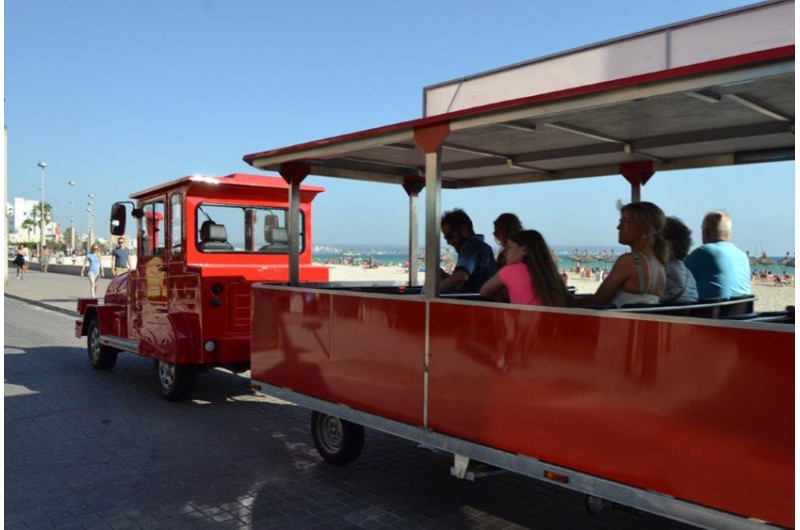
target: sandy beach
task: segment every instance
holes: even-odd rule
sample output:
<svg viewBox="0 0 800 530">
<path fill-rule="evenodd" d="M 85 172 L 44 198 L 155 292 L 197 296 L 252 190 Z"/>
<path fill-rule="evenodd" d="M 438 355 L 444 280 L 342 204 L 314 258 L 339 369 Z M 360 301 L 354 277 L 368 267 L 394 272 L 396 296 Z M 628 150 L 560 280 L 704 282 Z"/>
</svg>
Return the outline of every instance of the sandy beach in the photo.
<svg viewBox="0 0 800 530">
<path fill-rule="evenodd" d="M 402 266 L 382 266 L 372 269 L 366 269 L 360 266 L 340 265 L 330 265 L 330 280 L 337 282 L 392 282 L 398 284 L 408 284 L 408 274 Z M 783 310 L 786 306 L 795 304 L 795 285 L 785 286 L 778 286 L 759 279 L 753 286 L 753 292 L 756 297 L 755 308 L 758 312 Z M 576 287 L 576 292 L 580 294 L 590 294 L 595 292 L 600 283 L 593 278 L 589 279 L 580 278 L 574 273 L 569 273 L 569 285 Z M 425 273 L 419 273 L 419 281 L 421 285 L 424 281 Z"/>
</svg>

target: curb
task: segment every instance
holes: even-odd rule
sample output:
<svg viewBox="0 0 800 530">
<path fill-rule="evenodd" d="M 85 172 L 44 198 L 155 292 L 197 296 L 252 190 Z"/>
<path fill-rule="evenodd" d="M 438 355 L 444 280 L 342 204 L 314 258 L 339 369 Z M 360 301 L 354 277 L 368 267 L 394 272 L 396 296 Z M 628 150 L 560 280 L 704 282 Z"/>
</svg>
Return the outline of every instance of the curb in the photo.
<svg viewBox="0 0 800 530">
<path fill-rule="evenodd" d="M 67 315 L 76 317 L 80 317 L 80 314 L 76 311 L 71 310 L 52 305 L 42 302 L 7 293 L 4 293 L 4 296 L 18 301 L 25 302 L 30 304 L 39 306 L 46 309 L 62 313 Z"/>
</svg>

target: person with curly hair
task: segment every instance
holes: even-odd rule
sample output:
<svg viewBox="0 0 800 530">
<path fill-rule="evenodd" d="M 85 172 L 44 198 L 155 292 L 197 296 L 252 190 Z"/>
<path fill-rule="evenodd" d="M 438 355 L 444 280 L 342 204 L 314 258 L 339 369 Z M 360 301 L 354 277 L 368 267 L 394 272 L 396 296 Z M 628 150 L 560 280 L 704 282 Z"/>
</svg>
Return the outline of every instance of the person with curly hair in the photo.
<svg viewBox="0 0 800 530">
<path fill-rule="evenodd" d="M 678 217 L 668 217 L 661 234 L 667 241 L 670 247 L 670 260 L 665 268 L 666 280 L 666 285 L 664 293 L 661 298 L 661 303 L 688 302 L 696 302 L 698 298 L 698 292 L 695 278 L 683 262 L 692 244 L 691 231 Z"/>
</svg>

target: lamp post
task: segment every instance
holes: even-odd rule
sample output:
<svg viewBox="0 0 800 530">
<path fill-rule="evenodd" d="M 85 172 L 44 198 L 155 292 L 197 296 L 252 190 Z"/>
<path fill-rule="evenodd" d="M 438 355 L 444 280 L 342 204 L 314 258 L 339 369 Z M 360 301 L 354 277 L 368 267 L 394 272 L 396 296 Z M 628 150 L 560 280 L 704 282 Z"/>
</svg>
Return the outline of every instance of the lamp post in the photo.
<svg viewBox="0 0 800 530">
<path fill-rule="evenodd" d="M 94 194 L 90 193 L 88 195 L 88 206 L 87 210 L 88 214 L 88 222 L 89 238 L 87 242 L 87 254 L 89 251 L 94 241 L 94 221 L 93 202 Z"/>
<path fill-rule="evenodd" d="M 70 213 L 71 235 L 71 248 L 74 253 L 75 247 L 75 228 L 74 219 L 73 196 L 73 190 L 76 183 L 74 180 L 69 180 L 67 183 L 70 189 Z"/>
<path fill-rule="evenodd" d="M 41 170 L 41 192 L 40 215 L 40 230 L 41 232 L 40 237 L 39 256 L 41 256 L 41 250 L 46 245 L 45 226 L 45 169 L 47 166 L 46 162 L 40 161 L 37 165 Z"/>
</svg>

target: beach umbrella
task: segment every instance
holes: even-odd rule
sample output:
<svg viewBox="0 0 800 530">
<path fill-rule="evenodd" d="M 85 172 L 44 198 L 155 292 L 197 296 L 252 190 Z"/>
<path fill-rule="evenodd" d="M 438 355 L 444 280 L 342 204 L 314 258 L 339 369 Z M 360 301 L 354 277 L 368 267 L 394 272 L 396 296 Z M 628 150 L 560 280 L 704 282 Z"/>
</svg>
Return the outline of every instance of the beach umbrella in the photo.
<svg viewBox="0 0 800 530">
<path fill-rule="evenodd" d="M 755 258 L 751 256 L 750 257 L 749 251 L 746 251 L 747 256 L 749 261 L 750 267 L 752 267 L 758 264 L 758 260 Z"/>
<path fill-rule="evenodd" d="M 550 250 L 553 260 L 554 263 L 560 263 L 562 262 L 561 258 L 558 257 L 555 252 L 556 251 Z"/>
<path fill-rule="evenodd" d="M 573 252 L 568 255 L 568 258 L 573 261 L 577 261 L 576 262 L 580 261 L 581 256 L 579 253 L 577 248 L 573 250 Z"/>
<path fill-rule="evenodd" d="M 615 262 L 617 258 L 614 254 L 615 250 L 613 249 L 612 249 L 610 254 L 609 254 L 604 251 L 603 256 L 603 257 L 599 259 L 604 263 L 604 271 L 606 268 L 607 264 Z"/>
<path fill-rule="evenodd" d="M 785 267 L 789 267 L 794 268 L 795 266 L 794 261 L 795 263 L 795 261 L 794 257 L 790 257 L 790 253 L 787 251 L 786 255 L 782 260 L 778 262 L 779 264 L 784 266 L 784 274 L 786 271 Z"/>
<path fill-rule="evenodd" d="M 596 261 L 596 259 L 589 255 L 588 250 L 585 250 L 585 253 L 576 260 L 574 260 L 584 264 L 588 263 L 592 263 Z"/>
<path fill-rule="evenodd" d="M 775 260 L 767 256 L 766 252 L 762 252 L 762 256 L 757 259 L 757 263 L 761 265 L 767 266 L 768 265 L 776 265 L 777 263 Z"/>
</svg>

